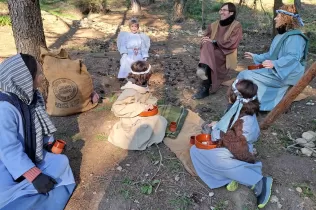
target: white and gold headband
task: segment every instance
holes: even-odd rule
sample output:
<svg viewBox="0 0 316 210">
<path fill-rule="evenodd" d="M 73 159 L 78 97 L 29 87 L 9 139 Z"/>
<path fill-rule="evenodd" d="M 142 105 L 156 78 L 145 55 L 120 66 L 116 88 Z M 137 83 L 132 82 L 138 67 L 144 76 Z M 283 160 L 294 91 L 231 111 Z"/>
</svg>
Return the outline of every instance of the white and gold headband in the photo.
<svg viewBox="0 0 316 210">
<path fill-rule="evenodd" d="M 145 74 L 149 73 L 151 69 L 151 65 L 149 65 L 148 69 L 146 71 L 142 72 L 134 72 L 132 69 L 131 72 L 132 74 L 139 75 Z"/>
</svg>

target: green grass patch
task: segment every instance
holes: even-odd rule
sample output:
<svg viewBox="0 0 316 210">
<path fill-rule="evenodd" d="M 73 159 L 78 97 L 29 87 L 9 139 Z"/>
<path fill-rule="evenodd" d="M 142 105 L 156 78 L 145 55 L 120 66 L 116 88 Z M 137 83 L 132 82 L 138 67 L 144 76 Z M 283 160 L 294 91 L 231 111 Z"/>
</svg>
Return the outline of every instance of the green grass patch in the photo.
<svg viewBox="0 0 316 210">
<path fill-rule="evenodd" d="M 169 201 L 171 205 L 175 207 L 176 210 L 186 210 L 193 209 L 189 207 L 193 204 L 193 200 L 187 196 L 185 195 L 179 195 L 177 198 L 173 199 L 172 199 Z"/>
<path fill-rule="evenodd" d="M 69 9 L 74 9 L 76 8 L 72 5 L 60 0 L 41 0 L 40 3 L 41 10 L 45 11 L 56 16 L 64 18 L 73 19 L 73 20 L 81 18 L 69 13 L 68 12 Z"/>
<path fill-rule="evenodd" d="M 103 133 L 98 134 L 96 135 L 96 139 L 99 141 L 106 141 L 108 138 L 108 136 Z"/>
<path fill-rule="evenodd" d="M 9 15 L 1 15 L 0 18 L 0 26 L 12 25 L 11 24 L 11 20 Z"/>
</svg>

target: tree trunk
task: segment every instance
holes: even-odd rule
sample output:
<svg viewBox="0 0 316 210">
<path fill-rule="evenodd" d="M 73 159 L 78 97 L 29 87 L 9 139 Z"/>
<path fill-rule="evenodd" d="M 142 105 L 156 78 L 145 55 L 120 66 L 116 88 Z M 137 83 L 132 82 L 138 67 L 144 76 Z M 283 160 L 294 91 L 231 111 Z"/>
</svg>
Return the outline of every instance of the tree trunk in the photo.
<svg viewBox="0 0 316 210">
<path fill-rule="evenodd" d="M 300 11 L 302 7 L 301 6 L 301 0 L 294 0 L 294 4 L 298 12 Z"/>
<path fill-rule="evenodd" d="M 173 21 L 176 22 L 182 22 L 184 19 L 184 4 L 185 4 L 184 0 L 176 0 L 174 1 L 173 14 Z"/>
<path fill-rule="evenodd" d="M 40 46 L 47 48 L 46 44 L 41 15 L 39 0 L 18 0 L 20 1 L 12 0 L 8 0 L 8 5 L 12 26 L 13 35 L 14 37 L 17 50 L 18 53 L 23 53 L 32 55 L 38 59 L 40 55 Z"/>
<path fill-rule="evenodd" d="M 277 10 L 283 5 L 282 0 L 274 0 L 274 8 L 273 6 L 274 18 L 277 14 L 276 13 L 276 9 Z M 273 37 L 277 34 L 277 30 L 275 28 L 275 21 L 273 21 Z"/>
<path fill-rule="evenodd" d="M 131 0 L 131 5 L 133 14 L 134 13 L 140 13 L 141 11 L 141 5 L 139 1 L 140 0 Z"/>
</svg>

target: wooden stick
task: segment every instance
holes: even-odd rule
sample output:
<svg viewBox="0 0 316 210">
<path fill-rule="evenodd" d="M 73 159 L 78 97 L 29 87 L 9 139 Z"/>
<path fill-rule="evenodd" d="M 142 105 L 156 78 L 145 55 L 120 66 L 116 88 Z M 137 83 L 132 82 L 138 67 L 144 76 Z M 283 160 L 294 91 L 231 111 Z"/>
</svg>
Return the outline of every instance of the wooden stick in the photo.
<svg viewBox="0 0 316 210">
<path fill-rule="evenodd" d="M 316 62 L 314 62 L 311 67 L 307 70 L 303 76 L 298 82 L 297 84 L 293 86 L 279 103 L 265 118 L 261 125 L 260 124 L 261 129 L 266 129 L 277 119 L 279 115 L 285 112 L 289 108 L 291 104 L 294 100 L 305 88 L 313 79 L 316 75 Z"/>
</svg>

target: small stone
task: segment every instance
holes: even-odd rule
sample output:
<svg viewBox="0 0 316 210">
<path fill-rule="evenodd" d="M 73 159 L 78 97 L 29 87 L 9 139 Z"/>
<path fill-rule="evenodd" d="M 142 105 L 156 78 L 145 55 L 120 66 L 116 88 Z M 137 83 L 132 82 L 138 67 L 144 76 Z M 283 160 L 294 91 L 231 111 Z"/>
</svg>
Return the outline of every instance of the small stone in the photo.
<svg viewBox="0 0 316 210">
<path fill-rule="evenodd" d="M 277 133 L 273 132 L 272 135 L 277 136 Z"/>
<path fill-rule="evenodd" d="M 288 190 L 290 191 L 294 191 L 293 190 L 289 188 Z"/>
<path fill-rule="evenodd" d="M 299 138 L 295 140 L 296 142 L 297 143 L 301 145 L 303 145 L 307 143 L 307 140 L 303 138 Z"/>
<path fill-rule="evenodd" d="M 209 197 L 213 197 L 214 196 L 214 192 L 210 192 L 209 195 Z"/>
<path fill-rule="evenodd" d="M 279 190 L 276 190 L 276 193 L 279 193 Z"/>
<path fill-rule="evenodd" d="M 302 193 L 302 188 L 298 187 L 296 189 L 297 192 Z"/>
<path fill-rule="evenodd" d="M 314 136 L 315 138 L 316 136 L 316 132 L 312 131 L 308 131 L 306 132 Z"/>
<path fill-rule="evenodd" d="M 210 208 L 211 210 L 215 210 L 215 207 L 214 206 L 210 206 Z"/>
<path fill-rule="evenodd" d="M 94 196 L 96 193 L 97 192 L 93 192 Z"/>
<path fill-rule="evenodd" d="M 278 210 L 279 209 L 283 208 L 281 207 L 283 206 L 279 203 L 277 203 Z"/>
<path fill-rule="evenodd" d="M 278 203 L 279 202 L 279 198 L 278 200 L 277 196 L 273 195 L 274 196 L 271 196 L 270 202 L 273 203 Z"/>
<path fill-rule="evenodd" d="M 93 176 L 93 173 L 91 173 L 90 176 Z"/>
<path fill-rule="evenodd" d="M 147 177 L 150 175 L 147 173 L 144 175 Z"/>
<path fill-rule="evenodd" d="M 308 142 L 316 140 L 316 137 L 312 134 L 309 132 L 304 132 L 302 135 L 302 137 L 308 141 Z"/>
<path fill-rule="evenodd" d="M 156 161 L 152 164 L 156 165 L 160 162 L 158 161 Z"/>
<path fill-rule="evenodd" d="M 122 171 L 122 167 L 120 166 L 119 165 L 116 169 L 116 170 L 121 171 Z"/>
<path fill-rule="evenodd" d="M 311 142 L 309 142 L 303 145 L 305 147 L 314 148 L 315 147 L 315 143 Z"/>
<path fill-rule="evenodd" d="M 302 154 L 303 154 L 309 157 L 312 155 L 313 151 L 307 148 L 301 148 L 301 150 Z"/>
<path fill-rule="evenodd" d="M 138 200 L 134 200 L 134 204 L 135 203 L 139 204 L 140 202 Z"/>
<path fill-rule="evenodd" d="M 176 181 L 179 181 L 180 179 L 179 175 L 176 175 L 175 178 Z"/>
<path fill-rule="evenodd" d="M 129 167 L 130 165 L 131 164 L 127 164 L 125 165 Z"/>
</svg>

